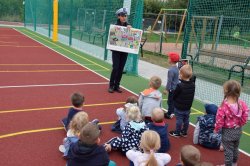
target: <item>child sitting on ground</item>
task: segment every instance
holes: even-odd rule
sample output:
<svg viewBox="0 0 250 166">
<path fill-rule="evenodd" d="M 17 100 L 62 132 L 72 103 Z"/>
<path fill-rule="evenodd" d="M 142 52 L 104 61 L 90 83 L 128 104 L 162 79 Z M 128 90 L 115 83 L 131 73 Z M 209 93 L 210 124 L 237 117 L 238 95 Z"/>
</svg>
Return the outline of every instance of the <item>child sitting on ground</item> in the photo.
<svg viewBox="0 0 250 166">
<path fill-rule="evenodd" d="M 75 114 L 81 111 L 83 111 L 84 100 L 85 100 L 84 96 L 82 94 L 78 93 L 74 93 L 73 95 L 72 93 L 71 99 L 72 107 L 69 109 L 68 114 L 66 118 L 62 119 L 62 122 L 67 132 L 70 123 L 73 118 Z"/>
<path fill-rule="evenodd" d="M 69 109 L 67 117 L 63 118 L 62 121 L 63 124 L 66 131 L 68 130 L 69 126 L 69 125 L 75 114 L 77 114 L 79 112 L 83 111 L 84 100 L 85 100 L 84 96 L 82 94 L 78 93 L 74 93 L 71 97 L 71 102 L 73 106 Z M 97 119 L 95 119 L 91 122 L 97 124 L 99 123 L 99 120 Z M 101 131 L 101 127 L 99 124 L 98 126 Z"/>
<path fill-rule="evenodd" d="M 98 145 L 100 142 L 100 131 L 97 125 L 92 123 L 87 123 L 81 130 L 78 142 L 74 143 L 71 145 L 67 156 L 68 160 L 67 162 L 67 166 L 80 166 L 84 165 L 91 166 L 113 166 L 117 165 L 113 162 L 109 160 L 109 157 L 103 145 Z"/>
<path fill-rule="evenodd" d="M 149 89 L 145 89 L 144 91 L 140 93 L 139 98 L 139 107 L 142 113 L 142 116 L 146 123 L 152 122 L 151 116 L 152 112 L 153 109 L 157 107 L 161 107 L 162 105 L 162 93 L 158 90 L 161 86 L 162 81 L 158 76 L 154 76 L 150 78 L 149 87 L 150 87 Z"/>
<path fill-rule="evenodd" d="M 112 131 L 121 132 L 124 130 L 126 125 L 127 125 L 128 121 L 126 118 L 126 110 L 132 106 L 138 106 L 138 101 L 136 97 L 135 96 L 131 96 L 129 97 L 128 97 L 125 105 L 123 106 L 125 107 L 118 108 L 116 111 L 116 113 L 118 117 L 118 121 L 113 125 L 112 126 Z"/>
<path fill-rule="evenodd" d="M 129 121 L 122 133 L 121 136 L 122 137 L 115 137 L 113 138 L 105 144 L 105 147 L 107 151 L 116 150 L 120 150 L 124 155 L 128 150 L 133 149 L 139 150 L 139 143 L 141 136 L 142 133 L 146 130 L 146 126 L 144 122 L 142 120 L 140 111 L 138 107 L 136 106 L 132 106 L 127 110 L 127 114 L 126 115 Z"/>
<path fill-rule="evenodd" d="M 176 129 L 175 131 L 171 131 L 168 133 L 172 136 L 177 137 L 183 136 L 181 137 L 187 137 L 187 133 L 189 125 L 189 121 L 190 111 L 193 101 L 195 92 L 195 84 L 192 79 L 191 81 L 190 79 L 192 76 L 192 69 L 190 65 L 185 65 L 179 70 L 180 83 L 178 83 L 174 92 L 173 101 L 174 99 L 174 110 L 176 118 Z"/>
<path fill-rule="evenodd" d="M 65 154 L 62 156 L 66 157 L 68 153 L 70 145 L 73 143 L 77 142 L 79 140 L 80 130 L 89 122 L 88 118 L 88 114 L 82 111 L 83 112 L 78 112 L 73 118 L 71 122 L 70 121 L 69 130 L 67 132 L 67 136 L 63 141 L 63 145 L 60 145 L 58 150 Z"/>
<path fill-rule="evenodd" d="M 163 153 L 156 153 L 157 151 L 160 147 L 160 137 L 158 133 L 154 131 L 150 130 L 143 132 L 141 139 L 140 146 L 144 153 L 141 152 L 137 150 L 133 150 L 133 149 L 126 152 L 126 155 L 128 159 L 134 163 L 134 166 L 164 166 L 170 162 L 171 158 L 169 154 Z"/>
<path fill-rule="evenodd" d="M 205 106 L 206 114 L 198 117 L 197 119 L 197 123 L 194 132 L 193 143 L 195 144 L 199 144 L 205 147 L 213 149 L 218 149 L 220 148 L 221 140 L 221 133 L 215 134 L 214 134 L 215 120 L 218 107 L 214 104 L 205 104 Z"/>
<path fill-rule="evenodd" d="M 181 163 L 180 163 L 175 166 L 194 166 L 200 163 L 201 161 L 201 155 L 199 150 L 195 147 L 191 145 L 185 145 L 181 148 L 181 152 L 180 157 Z"/>
<path fill-rule="evenodd" d="M 164 113 L 162 109 L 160 108 L 155 108 L 152 113 L 152 122 L 148 124 L 147 125 L 150 130 L 154 130 L 155 131 L 160 135 L 161 145 L 160 149 L 156 152 L 160 153 L 164 153 L 168 151 L 170 147 L 170 144 L 168 136 L 168 126 L 164 121 Z"/>
</svg>

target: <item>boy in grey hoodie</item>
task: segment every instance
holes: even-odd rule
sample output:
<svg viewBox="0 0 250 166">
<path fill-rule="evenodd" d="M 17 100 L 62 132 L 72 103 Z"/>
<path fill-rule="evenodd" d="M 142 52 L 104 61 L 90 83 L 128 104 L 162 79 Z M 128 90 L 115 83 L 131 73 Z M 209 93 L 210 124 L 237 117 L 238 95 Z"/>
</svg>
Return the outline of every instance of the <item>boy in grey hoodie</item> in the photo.
<svg viewBox="0 0 250 166">
<path fill-rule="evenodd" d="M 154 108 L 158 108 L 162 106 L 162 93 L 158 90 L 161 86 L 162 81 L 159 77 L 155 76 L 154 76 L 150 78 L 149 87 L 151 88 L 146 89 L 142 92 L 140 93 L 138 103 L 139 103 L 139 107 L 142 113 L 142 116 L 146 123 L 152 122 L 151 118 L 152 112 Z"/>
</svg>

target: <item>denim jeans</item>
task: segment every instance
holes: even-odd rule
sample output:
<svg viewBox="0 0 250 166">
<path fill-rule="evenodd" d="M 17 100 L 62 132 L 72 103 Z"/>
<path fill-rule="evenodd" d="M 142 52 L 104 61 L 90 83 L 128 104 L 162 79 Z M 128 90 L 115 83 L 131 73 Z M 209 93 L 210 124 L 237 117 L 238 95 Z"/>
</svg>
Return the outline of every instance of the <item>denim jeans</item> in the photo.
<svg viewBox="0 0 250 166">
<path fill-rule="evenodd" d="M 174 91 L 169 92 L 171 91 L 169 91 L 167 105 L 168 103 L 168 113 L 167 113 L 169 116 L 174 113 L 174 103 L 173 99 Z"/>
<path fill-rule="evenodd" d="M 190 110 L 179 110 L 176 108 L 174 108 L 175 112 L 176 120 L 176 133 L 178 133 L 179 135 L 180 132 L 187 133 L 189 125 L 189 120 Z"/>
</svg>

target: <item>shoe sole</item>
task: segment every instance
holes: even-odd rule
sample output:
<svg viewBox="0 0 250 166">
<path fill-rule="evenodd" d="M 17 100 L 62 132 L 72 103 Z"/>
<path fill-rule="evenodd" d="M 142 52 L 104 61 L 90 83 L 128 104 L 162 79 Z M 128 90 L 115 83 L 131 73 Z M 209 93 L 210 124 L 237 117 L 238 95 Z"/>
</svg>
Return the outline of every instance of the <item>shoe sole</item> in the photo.
<svg viewBox="0 0 250 166">
<path fill-rule="evenodd" d="M 176 135 L 168 134 L 173 137 L 179 138 L 181 136 Z"/>
<path fill-rule="evenodd" d="M 58 149 L 59 149 L 60 152 L 64 153 L 66 150 L 64 146 L 65 145 L 60 145 Z"/>
</svg>

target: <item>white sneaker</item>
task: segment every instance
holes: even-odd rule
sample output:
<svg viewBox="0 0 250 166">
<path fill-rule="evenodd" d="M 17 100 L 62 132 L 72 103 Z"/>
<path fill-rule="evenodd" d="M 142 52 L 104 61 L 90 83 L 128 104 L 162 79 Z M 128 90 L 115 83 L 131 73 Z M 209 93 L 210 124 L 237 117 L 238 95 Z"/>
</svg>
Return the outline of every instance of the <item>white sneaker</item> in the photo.
<svg viewBox="0 0 250 166">
<path fill-rule="evenodd" d="M 64 145 L 60 145 L 59 147 L 59 151 L 63 153 L 66 151 L 65 146 Z"/>
<path fill-rule="evenodd" d="M 171 114 L 170 116 L 171 120 L 175 115 L 173 114 Z"/>
</svg>

